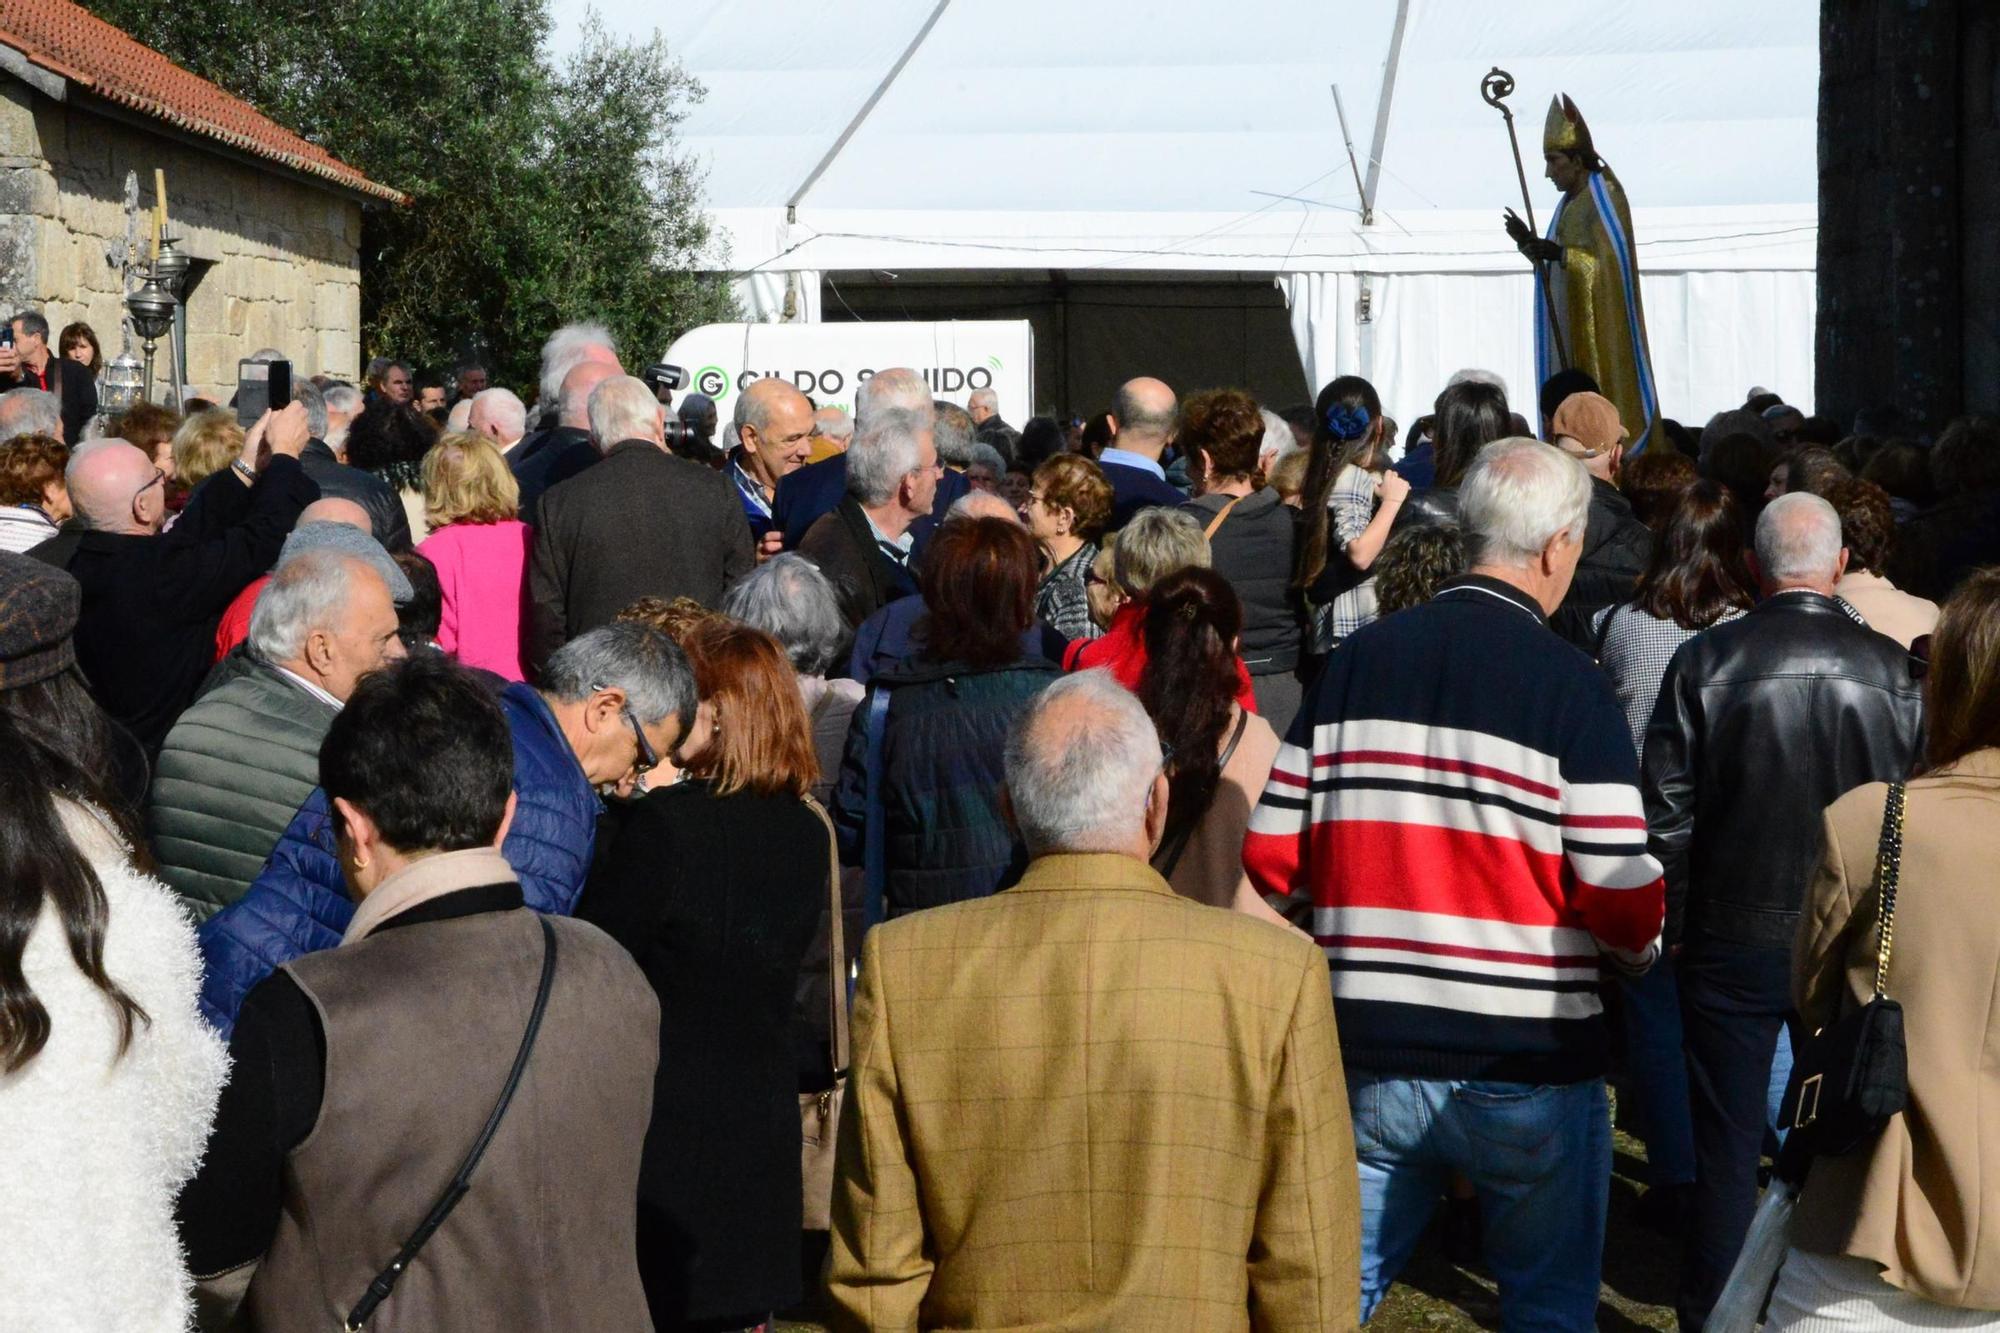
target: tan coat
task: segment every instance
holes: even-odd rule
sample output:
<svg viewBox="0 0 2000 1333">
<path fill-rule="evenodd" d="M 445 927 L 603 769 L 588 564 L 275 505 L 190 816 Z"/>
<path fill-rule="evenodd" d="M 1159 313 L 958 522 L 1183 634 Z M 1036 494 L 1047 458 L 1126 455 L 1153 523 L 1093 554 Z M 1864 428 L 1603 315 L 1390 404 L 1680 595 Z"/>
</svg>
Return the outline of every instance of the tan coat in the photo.
<svg viewBox="0 0 2000 1333">
<path fill-rule="evenodd" d="M 1357 1327 L 1359 1210 L 1355 1157 L 1324 958 L 1312 944 L 1264 922 L 1187 901 L 1138 860 L 1108 854 L 1039 858 L 1018 886 L 991 897 L 912 913 L 868 934 L 854 1019 L 854 1068 L 840 1126 L 829 1277 L 839 1329 L 1343 1330 Z"/>
<path fill-rule="evenodd" d="M 1964 1308 L 2000 1310 L 2000 1020 L 2000 750 L 1985 750 L 1909 785 L 1902 864 L 1887 993 L 1903 1005 L 1909 1058 L 1910 1104 L 1868 1151 L 1815 1162 L 1799 1205 L 1795 1243 L 1809 1252 L 1856 1257 L 1881 1264 L 1888 1283 L 1929 1300 Z M 1871 997 L 1875 967 L 1875 866 L 1886 788 L 1877 782 L 1852 791 L 1828 808 L 1825 818 L 1826 849 L 1802 915 L 1794 953 L 1794 999 L 1809 1031 Z"/>
<path fill-rule="evenodd" d="M 1900 591 L 1886 578 L 1865 571 L 1849 570 L 1836 585 L 1835 593 L 1852 606 L 1870 628 L 1896 641 L 1907 649 L 1918 639 L 1933 632 L 1940 612 L 1937 603 Z"/>
</svg>

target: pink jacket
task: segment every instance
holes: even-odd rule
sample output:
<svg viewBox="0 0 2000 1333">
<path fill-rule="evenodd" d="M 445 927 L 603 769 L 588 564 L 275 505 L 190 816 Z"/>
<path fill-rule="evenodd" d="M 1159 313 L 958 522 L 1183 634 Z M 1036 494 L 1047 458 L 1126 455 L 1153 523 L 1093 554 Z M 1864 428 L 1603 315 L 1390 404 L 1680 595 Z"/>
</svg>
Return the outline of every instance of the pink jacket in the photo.
<svg viewBox="0 0 2000 1333">
<path fill-rule="evenodd" d="M 415 548 L 435 565 L 444 597 L 438 644 L 445 651 L 454 653 L 463 664 L 489 670 L 516 682 L 525 679 L 521 643 L 527 560 L 532 531 L 517 519 L 492 524 L 456 523 L 434 531 Z"/>
</svg>

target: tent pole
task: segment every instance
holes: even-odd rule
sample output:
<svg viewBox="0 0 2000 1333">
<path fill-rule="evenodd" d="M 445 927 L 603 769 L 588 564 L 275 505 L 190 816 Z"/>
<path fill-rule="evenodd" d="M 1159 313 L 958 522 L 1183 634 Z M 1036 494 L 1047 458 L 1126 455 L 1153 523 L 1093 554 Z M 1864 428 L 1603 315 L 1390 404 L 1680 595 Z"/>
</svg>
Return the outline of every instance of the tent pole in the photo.
<svg viewBox="0 0 2000 1333">
<path fill-rule="evenodd" d="M 1409 16 L 1410 0 L 1398 0 L 1396 15 L 1384 69 L 1362 202 L 1364 226 L 1371 223 L 1378 187 L 1400 61 Z"/>
<path fill-rule="evenodd" d="M 913 57 L 948 7 L 950 0 L 937 0 L 935 7 L 898 58 L 825 154 L 787 200 L 787 223 L 796 221 L 795 209 L 860 128 L 897 77 Z"/>
</svg>

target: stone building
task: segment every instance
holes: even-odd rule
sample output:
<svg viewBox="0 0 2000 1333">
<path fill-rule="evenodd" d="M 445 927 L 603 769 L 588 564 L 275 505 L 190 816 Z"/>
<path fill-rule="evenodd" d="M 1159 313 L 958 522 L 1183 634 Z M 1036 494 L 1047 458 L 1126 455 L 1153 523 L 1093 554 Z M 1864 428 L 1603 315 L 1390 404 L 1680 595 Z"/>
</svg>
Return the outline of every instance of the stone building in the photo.
<svg viewBox="0 0 2000 1333">
<path fill-rule="evenodd" d="M 402 197 L 68 0 L 0 0 L 0 308 L 40 308 L 54 331 L 79 318 L 93 327 L 108 359 L 123 347 L 124 262 L 147 240 L 156 168 L 166 173 L 171 227 L 194 260 L 184 296 L 184 366 L 189 391 L 217 398 L 234 391 L 237 359 L 268 345 L 288 353 L 300 375 L 325 372 L 352 380 L 360 372 L 358 251 L 363 207 L 394 206 Z M 161 344 L 154 397 L 165 396 L 166 348 Z"/>
</svg>

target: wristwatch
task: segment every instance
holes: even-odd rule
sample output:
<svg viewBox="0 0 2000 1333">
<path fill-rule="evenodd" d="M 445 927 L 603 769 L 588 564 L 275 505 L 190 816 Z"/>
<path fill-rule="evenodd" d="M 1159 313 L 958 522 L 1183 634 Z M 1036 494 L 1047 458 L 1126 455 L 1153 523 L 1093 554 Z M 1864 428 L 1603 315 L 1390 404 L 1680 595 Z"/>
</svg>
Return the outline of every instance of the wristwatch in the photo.
<svg viewBox="0 0 2000 1333">
<path fill-rule="evenodd" d="M 254 468 L 245 464 L 240 458 L 232 461 L 231 468 L 236 472 L 248 483 L 254 485 L 258 479 L 258 474 Z"/>
</svg>

